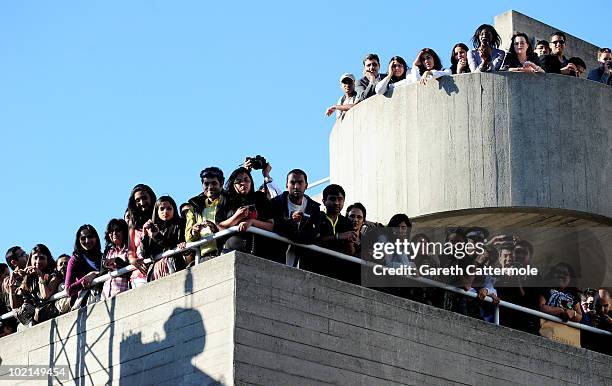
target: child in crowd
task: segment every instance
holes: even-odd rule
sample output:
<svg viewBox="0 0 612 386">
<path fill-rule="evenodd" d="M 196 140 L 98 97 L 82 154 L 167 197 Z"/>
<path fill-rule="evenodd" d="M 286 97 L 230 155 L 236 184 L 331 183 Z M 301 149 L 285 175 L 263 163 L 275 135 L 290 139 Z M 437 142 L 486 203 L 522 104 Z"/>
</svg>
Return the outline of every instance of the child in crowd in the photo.
<svg viewBox="0 0 612 386">
<path fill-rule="evenodd" d="M 182 250 L 185 246 L 184 226 L 179 215 L 176 203 L 170 196 L 162 196 L 155 202 L 152 219 L 144 223 L 143 227 L 145 234 L 138 250 L 138 256 L 143 259 L 146 258 L 153 258 L 159 254 L 178 247 Z M 149 265 L 147 277 L 149 282 L 169 275 L 185 268 L 186 264 L 182 254 L 176 254 L 171 256 L 161 258 Z"/>
</svg>

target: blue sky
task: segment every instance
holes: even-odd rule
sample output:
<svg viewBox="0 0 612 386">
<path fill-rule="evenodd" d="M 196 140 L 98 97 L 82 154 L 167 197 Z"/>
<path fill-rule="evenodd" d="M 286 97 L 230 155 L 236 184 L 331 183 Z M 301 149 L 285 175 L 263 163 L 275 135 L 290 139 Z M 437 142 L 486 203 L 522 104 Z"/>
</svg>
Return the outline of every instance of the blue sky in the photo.
<svg viewBox="0 0 612 386">
<path fill-rule="evenodd" d="M 286 172 L 296 166 L 308 171 L 310 181 L 329 176 L 328 136 L 334 120 L 324 116 L 325 108 L 339 98 L 338 76 L 344 72 L 361 73 L 361 58 L 368 52 L 377 52 L 385 64 L 392 55 L 401 55 L 411 64 L 418 50 L 427 46 L 435 49 L 447 67 L 450 50 L 454 42 L 467 42 L 478 24 L 493 23 L 493 17 L 511 8 L 600 46 L 609 44 L 609 16 L 604 12 L 588 14 L 558 2 L 547 5 L 532 1 L 462 2 L 424 4 L 361 2 L 227 2 L 134 0 L 118 1 L 1 2 L 0 7 L 0 130 L 3 142 L 0 158 L 0 197 L 5 218 L 0 235 L 2 253 L 12 245 L 20 245 L 29 251 L 38 242 L 47 244 L 55 256 L 71 251 L 77 227 L 91 222 L 101 234 L 110 218 L 122 216 L 132 187 L 138 183 L 148 183 L 158 195 L 169 194 L 179 203 L 200 192 L 199 170 L 216 164 L 228 175 L 247 155 L 263 154 L 273 163 L 273 176 L 282 184 Z M 347 193 L 349 201 L 359 200 Z"/>
</svg>

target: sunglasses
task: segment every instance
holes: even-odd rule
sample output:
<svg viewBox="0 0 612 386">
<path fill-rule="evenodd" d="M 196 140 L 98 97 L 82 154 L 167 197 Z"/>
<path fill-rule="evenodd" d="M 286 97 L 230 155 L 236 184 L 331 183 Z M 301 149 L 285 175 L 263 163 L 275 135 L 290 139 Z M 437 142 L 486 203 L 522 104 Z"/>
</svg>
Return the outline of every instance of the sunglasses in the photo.
<svg viewBox="0 0 612 386">
<path fill-rule="evenodd" d="M 556 45 L 565 45 L 565 41 L 561 40 L 557 40 L 559 41 L 552 41 L 551 44 Z"/>
</svg>

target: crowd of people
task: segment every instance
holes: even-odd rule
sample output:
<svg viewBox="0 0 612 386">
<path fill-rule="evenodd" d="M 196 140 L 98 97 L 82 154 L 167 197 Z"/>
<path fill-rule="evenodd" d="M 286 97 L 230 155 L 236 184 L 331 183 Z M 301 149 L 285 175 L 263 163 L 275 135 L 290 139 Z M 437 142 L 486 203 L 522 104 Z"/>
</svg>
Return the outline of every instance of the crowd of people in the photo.
<svg viewBox="0 0 612 386">
<path fill-rule="evenodd" d="M 509 50 L 500 50 L 501 38 L 493 26 L 484 24 L 477 28 L 471 40 L 473 47 L 471 51 L 465 43 L 458 43 L 453 46 L 450 56 L 451 67 L 444 69 L 440 58 L 436 52 L 430 48 L 424 48 L 418 52 L 410 68 L 402 57 L 394 56 L 389 60 L 387 74 L 379 73 L 381 65 L 378 55 L 372 53 L 365 56 L 363 63 L 363 77 L 358 80 L 352 73 L 345 73 L 340 76 L 340 86 L 344 95 L 334 104 L 327 108 L 326 115 L 331 116 L 335 111 L 337 119 L 342 119 L 347 111 L 358 103 L 376 94 L 381 94 L 390 97 L 395 87 L 417 82 L 426 83 L 431 80 L 447 75 L 477 72 L 492 72 L 503 71 L 537 73 L 554 73 L 577 77 L 581 77 L 587 70 L 584 60 L 578 57 L 566 57 L 566 34 L 558 31 L 551 34 L 549 41 L 543 40 L 533 42 L 526 33 L 518 32 L 512 35 Z M 586 79 L 610 85 L 612 84 L 612 50 L 608 48 L 600 48 L 597 53 L 598 67 L 590 70 Z"/>
<path fill-rule="evenodd" d="M 428 242 L 431 237 L 423 233 L 411 235 L 412 223 L 406 214 L 398 213 L 391 218 L 386 226 L 368 220 L 365 206 L 357 202 L 345 208 L 346 192 L 336 183 L 325 187 L 322 194 L 323 207 L 305 193 L 308 186 L 308 176 L 302 169 L 293 169 L 286 176 L 285 191 L 279 190 L 270 176 L 271 165 L 262 157 L 246 158 L 243 165 L 232 172 L 226 182 L 222 169 L 207 166 L 199 175 L 203 191 L 178 207 L 174 199 L 166 195 L 158 198 L 149 186 L 140 183 L 131 190 L 124 218 L 111 218 L 101 238 L 93 225 L 85 224 L 77 229 L 71 254 L 60 254 L 56 260 L 45 244 L 37 244 L 28 253 L 17 245 L 6 251 L 6 264 L 0 264 L 0 315 L 12 310 L 14 318 L 3 321 L 0 336 L 44 321 L 69 311 L 141 286 L 193 265 L 196 258 L 204 261 L 233 250 L 250 253 L 283 264 L 357 284 L 362 284 L 362 265 L 245 232 L 251 226 L 274 232 L 299 244 L 314 244 L 351 256 L 361 258 L 364 235 L 382 229 L 389 229 L 399 238 Z M 482 299 L 490 295 L 495 304 L 500 299 L 546 312 L 566 320 L 585 323 L 603 329 L 612 330 L 608 291 L 604 289 L 577 291 L 572 266 L 560 262 L 549 273 L 555 285 L 546 289 L 532 287 L 520 278 L 465 275 L 436 278 L 440 281 L 477 294 L 478 298 L 472 299 L 436 288 L 405 286 L 378 288 L 392 294 L 493 322 L 493 307 Z M 505 235 L 491 236 L 486 228 L 473 227 L 468 229 L 448 228 L 444 241 L 452 243 L 481 242 L 486 246 L 481 254 L 473 253 L 461 259 L 445 254 L 388 255 L 384 264 L 391 266 L 400 264 L 437 267 L 464 265 L 507 267 L 528 265 L 533 260 L 534 248 L 528 241 Z M 502 307 L 501 324 L 538 333 L 538 319 Z M 238 226 L 239 232 L 199 245 L 199 255 L 185 245 L 233 226 Z M 92 285 L 94 278 L 130 265 L 137 268 L 129 273 L 112 277 L 101 285 Z M 264 184 L 256 190 L 251 172 L 254 168 L 262 170 Z M 179 248 L 182 252 L 146 263 L 163 252 Z M 49 302 L 51 296 L 65 290 L 69 297 Z M 601 350 L 601 340 L 593 339 L 590 347 Z"/>
</svg>

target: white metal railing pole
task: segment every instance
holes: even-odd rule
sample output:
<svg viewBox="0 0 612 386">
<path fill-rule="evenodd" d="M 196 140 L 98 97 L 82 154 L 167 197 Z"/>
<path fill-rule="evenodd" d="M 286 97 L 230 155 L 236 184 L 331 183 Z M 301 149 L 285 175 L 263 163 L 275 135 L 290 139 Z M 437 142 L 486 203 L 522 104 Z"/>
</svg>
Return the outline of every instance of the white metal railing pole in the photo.
<svg viewBox="0 0 612 386">
<path fill-rule="evenodd" d="M 494 322 L 496 325 L 500 325 L 500 310 L 499 305 L 495 305 L 494 314 Z"/>
</svg>

